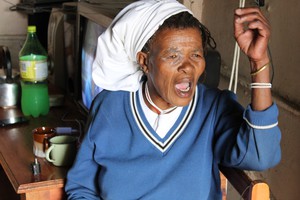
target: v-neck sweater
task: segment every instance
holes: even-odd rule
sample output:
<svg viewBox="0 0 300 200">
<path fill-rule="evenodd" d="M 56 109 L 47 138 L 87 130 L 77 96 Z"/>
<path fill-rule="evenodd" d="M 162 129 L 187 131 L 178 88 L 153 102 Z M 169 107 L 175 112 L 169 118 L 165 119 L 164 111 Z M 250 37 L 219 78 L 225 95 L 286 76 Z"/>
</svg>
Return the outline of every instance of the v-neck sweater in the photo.
<svg viewBox="0 0 300 200">
<path fill-rule="evenodd" d="M 80 148 L 75 162 L 67 177 L 66 190 L 69 199 L 97 199 L 126 200 L 141 199 L 145 200 L 186 199 L 190 200 L 207 199 L 221 199 L 220 182 L 218 164 L 249 170 L 264 170 L 277 164 L 281 158 L 280 147 L 281 134 L 277 125 L 278 111 L 276 104 L 263 111 L 253 111 L 249 105 L 245 110 L 237 101 L 236 97 L 232 92 L 215 89 L 209 89 L 199 84 L 194 97 L 189 105 L 183 108 L 178 118 L 164 138 L 159 137 L 147 120 L 142 110 L 137 92 L 115 91 L 117 92 L 102 91 L 94 101 L 88 121 L 89 127 Z"/>
</svg>

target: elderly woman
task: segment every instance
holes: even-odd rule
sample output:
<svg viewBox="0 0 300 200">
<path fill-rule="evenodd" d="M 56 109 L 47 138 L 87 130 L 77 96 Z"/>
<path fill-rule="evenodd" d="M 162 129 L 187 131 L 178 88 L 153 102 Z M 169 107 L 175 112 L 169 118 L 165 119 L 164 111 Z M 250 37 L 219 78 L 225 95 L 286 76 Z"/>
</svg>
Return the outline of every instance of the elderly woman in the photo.
<svg viewBox="0 0 300 200">
<path fill-rule="evenodd" d="M 218 165 L 254 170 L 264 170 L 277 164 L 280 159 L 280 131 L 277 125 L 278 110 L 271 96 L 267 47 L 270 31 L 268 22 L 257 8 L 236 9 L 235 13 L 234 30 L 235 37 L 243 52 L 249 57 L 252 82 L 252 95 L 251 104 L 245 109 L 237 102 L 234 93 L 207 88 L 197 81 L 205 69 L 205 49 L 210 40 L 209 32 L 183 5 L 173 0 L 146 0 L 132 3 L 120 12 L 106 32 L 99 37 L 97 55 L 94 65 L 93 78 L 98 85 L 105 89 L 94 100 L 88 120 L 89 125 L 75 162 L 67 177 L 66 190 L 69 199 L 105 199 L 122 200 L 145 199 L 157 200 L 176 199 L 182 200 L 221 199 L 220 183 Z"/>
</svg>

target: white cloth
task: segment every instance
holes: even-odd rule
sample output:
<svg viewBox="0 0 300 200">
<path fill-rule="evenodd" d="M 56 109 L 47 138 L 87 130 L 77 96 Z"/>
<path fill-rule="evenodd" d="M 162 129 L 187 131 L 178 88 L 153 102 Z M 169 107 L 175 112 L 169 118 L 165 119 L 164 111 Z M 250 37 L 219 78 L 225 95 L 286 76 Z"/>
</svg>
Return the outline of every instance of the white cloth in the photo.
<svg viewBox="0 0 300 200">
<path fill-rule="evenodd" d="M 186 11 L 191 12 L 183 5 L 175 0 L 140 0 L 129 5 L 122 10 L 115 18 L 112 23 L 107 29 L 98 39 L 98 43 L 95 61 L 93 64 L 93 71 L 92 76 L 95 84 L 104 89 L 115 91 L 116 90 L 137 91 L 139 87 L 139 83 L 143 73 L 139 68 L 136 58 L 137 53 L 141 50 L 150 37 L 154 34 L 159 27 L 164 21 L 166 19 L 173 15 Z"/>
</svg>

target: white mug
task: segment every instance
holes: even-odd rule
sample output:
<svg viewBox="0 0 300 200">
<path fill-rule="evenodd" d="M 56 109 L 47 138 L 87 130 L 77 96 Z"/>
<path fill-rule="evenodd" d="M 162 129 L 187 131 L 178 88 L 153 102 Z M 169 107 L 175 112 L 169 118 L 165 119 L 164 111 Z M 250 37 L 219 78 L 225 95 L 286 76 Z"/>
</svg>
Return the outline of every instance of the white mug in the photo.
<svg viewBox="0 0 300 200">
<path fill-rule="evenodd" d="M 46 160 L 52 163 L 53 165 L 58 166 L 71 166 L 76 156 L 77 150 L 77 139 L 79 139 L 75 136 L 67 135 L 58 135 L 60 136 L 55 136 L 50 139 L 49 140 L 50 146 L 46 151 Z"/>
</svg>

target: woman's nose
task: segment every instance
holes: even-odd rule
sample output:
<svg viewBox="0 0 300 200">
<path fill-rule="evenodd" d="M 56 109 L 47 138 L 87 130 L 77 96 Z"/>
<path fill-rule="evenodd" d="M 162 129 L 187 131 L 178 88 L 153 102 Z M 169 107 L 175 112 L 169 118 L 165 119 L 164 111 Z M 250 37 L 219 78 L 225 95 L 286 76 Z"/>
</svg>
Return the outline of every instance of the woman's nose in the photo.
<svg viewBox="0 0 300 200">
<path fill-rule="evenodd" d="M 193 63 L 188 59 L 185 59 L 181 64 L 178 69 L 178 71 L 183 71 L 185 73 L 189 73 L 193 71 L 194 67 Z"/>
</svg>

